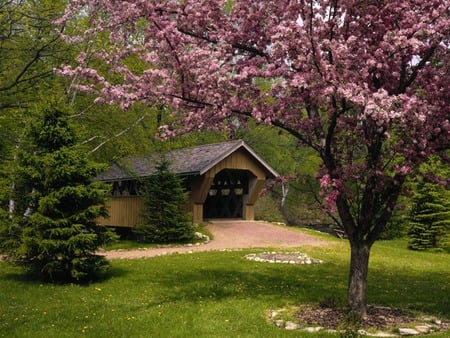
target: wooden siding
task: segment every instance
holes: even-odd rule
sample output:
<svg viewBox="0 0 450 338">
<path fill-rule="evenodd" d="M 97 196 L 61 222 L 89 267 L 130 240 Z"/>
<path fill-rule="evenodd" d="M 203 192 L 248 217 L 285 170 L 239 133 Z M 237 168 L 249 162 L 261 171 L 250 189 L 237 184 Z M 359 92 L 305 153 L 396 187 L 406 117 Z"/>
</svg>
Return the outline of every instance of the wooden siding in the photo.
<svg viewBox="0 0 450 338">
<path fill-rule="evenodd" d="M 206 174 L 208 176 L 214 178 L 215 175 L 224 169 L 233 169 L 248 170 L 259 179 L 266 180 L 266 175 L 260 164 L 250 157 L 248 156 L 247 152 L 242 149 L 238 149 L 238 150 L 227 157 L 222 161 L 209 170 Z"/>
<path fill-rule="evenodd" d="M 248 220 L 254 219 L 254 205 L 261 190 L 264 186 L 266 178 L 266 172 L 262 166 L 256 161 L 252 157 L 248 156 L 248 152 L 243 149 L 239 149 L 208 170 L 204 175 L 193 178 L 191 184 L 191 189 L 188 202 L 186 208 L 191 214 L 194 223 L 199 223 L 203 221 L 203 211 L 204 203 L 207 197 L 215 176 L 224 169 L 231 169 L 246 170 L 250 172 L 249 190 L 244 199 L 242 218 Z M 107 207 L 110 217 L 97 219 L 98 223 L 108 226 L 125 227 L 133 227 L 142 221 L 141 212 L 143 205 L 142 197 L 136 196 L 123 196 L 121 197 L 112 197 L 107 203 Z"/>
<path fill-rule="evenodd" d="M 96 220 L 100 224 L 108 226 L 127 227 L 133 227 L 137 224 L 142 220 L 141 212 L 143 205 L 143 201 L 142 197 L 138 196 L 126 196 L 122 197 L 113 197 L 107 201 L 106 206 L 108 210 L 109 214 L 109 218 L 100 218 Z"/>
</svg>

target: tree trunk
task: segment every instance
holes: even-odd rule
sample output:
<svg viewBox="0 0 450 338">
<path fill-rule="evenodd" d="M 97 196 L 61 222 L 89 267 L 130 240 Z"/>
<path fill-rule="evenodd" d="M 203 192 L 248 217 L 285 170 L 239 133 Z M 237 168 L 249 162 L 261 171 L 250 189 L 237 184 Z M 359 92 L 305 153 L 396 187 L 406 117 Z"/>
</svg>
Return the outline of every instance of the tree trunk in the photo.
<svg viewBox="0 0 450 338">
<path fill-rule="evenodd" d="M 366 298 L 368 270 L 370 251 L 371 245 L 366 242 L 357 242 L 350 241 L 351 249 L 351 255 L 348 290 L 347 301 L 350 311 L 355 315 L 361 318 L 365 317 L 367 313 L 367 298 Z"/>
<path fill-rule="evenodd" d="M 282 182 L 281 185 L 282 191 L 281 208 L 284 209 L 286 200 L 288 193 L 289 189 L 289 185 L 287 182 L 286 184 Z"/>
</svg>

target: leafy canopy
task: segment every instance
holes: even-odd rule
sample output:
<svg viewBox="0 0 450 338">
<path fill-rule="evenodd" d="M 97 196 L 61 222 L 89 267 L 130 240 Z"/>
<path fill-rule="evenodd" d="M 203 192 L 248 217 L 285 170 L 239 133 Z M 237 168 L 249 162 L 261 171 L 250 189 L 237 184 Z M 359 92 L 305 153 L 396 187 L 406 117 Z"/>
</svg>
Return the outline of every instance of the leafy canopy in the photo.
<svg viewBox="0 0 450 338">
<path fill-rule="evenodd" d="M 351 295 L 350 307 L 360 314 L 365 314 L 365 284 L 370 247 L 384 229 L 394 209 L 406 176 L 412 174 L 431 153 L 442 154 L 448 148 L 450 137 L 450 49 L 450 9 L 446 0 L 417 1 L 413 0 L 356 1 L 352 0 L 253 1 L 193 0 L 135 1 L 78 0 L 70 2 L 58 24 L 63 25 L 82 16 L 89 16 L 93 28 L 66 36 L 67 41 L 90 40 L 95 34 L 106 34 L 111 44 L 108 48 L 97 49 L 93 55 L 109 66 L 109 72 L 118 75 L 112 80 L 81 53 L 77 67 L 62 66 L 59 73 L 84 79 L 82 88 L 98 96 L 97 102 L 118 103 L 125 108 L 136 102 L 163 103 L 173 108 L 178 117 L 178 124 L 161 128 L 161 137 L 196 130 L 232 129 L 250 119 L 282 128 L 315 151 L 322 160 L 321 185 L 330 208 L 335 208 L 352 246 L 352 259 L 349 288 Z M 147 65 L 137 71 L 126 64 L 131 55 Z"/>
</svg>

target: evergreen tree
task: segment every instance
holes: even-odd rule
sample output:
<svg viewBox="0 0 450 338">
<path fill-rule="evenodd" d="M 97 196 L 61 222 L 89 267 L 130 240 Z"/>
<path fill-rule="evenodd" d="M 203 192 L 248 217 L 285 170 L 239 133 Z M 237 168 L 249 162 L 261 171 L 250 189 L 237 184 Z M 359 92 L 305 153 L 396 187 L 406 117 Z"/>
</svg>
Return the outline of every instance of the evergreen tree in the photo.
<svg viewBox="0 0 450 338">
<path fill-rule="evenodd" d="M 415 250 L 425 250 L 431 248 L 441 248 L 445 246 L 444 239 L 450 227 L 450 192 L 443 187 L 434 183 L 423 181 L 418 183 L 416 194 L 413 200 L 413 204 L 410 216 L 410 227 L 408 232 L 409 238 L 408 248 Z"/>
<path fill-rule="evenodd" d="M 183 210 L 183 206 L 187 201 L 187 195 L 183 187 L 181 178 L 177 175 L 169 171 L 169 162 L 163 160 L 157 165 L 155 174 L 144 181 L 143 186 L 144 210 L 143 215 L 144 219 L 143 223 L 137 226 L 135 230 L 136 234 L 143 236 L 145 241 L 160 243 L 187 242 L 194 238 L 194 230 L 188 213 Z"/>
<path fill-rule="evenodd" d="M 95 254 L 97 248 L 114 237 L 112 233 L 95 223 L 95 217 L 108 216 L 104 204 L 106 188 L 101 182 L 92 182 L 92 178 L 98 173 L 101 167 L 87 159 L 83 150 L 77 146 L 77 137 L 68 122 L 67 114 L 52 108 L 46 111 L 43 118 L 32 126 L 30 135 L 33 147 L 20 154 L 19 161 L 20 165 L 19 174 L 23 191 L 28 191 L 27 202 L 23 218 L 20 223 L 21 233 L 16 248 L 10 253 L 11 258 L 35 275 L 45 280 L 56 281 L 78 281 L 90 279 L 106 270 L 108 263 L 104 257 Z"/>
<path fill-rule="evenodd" d="M 450 194 L 449 185 L 450 169 L 447 164 L 441 162 L 438 158 L 432 157 L 428 162 L 422 165 L 421 170 L 421 176 L 416 183 L 415 188 L 415 197 L 413 198 L 411 210 L 409 217 L 409 248 L 416 250 L 424 250 L 430 248 L 450 248 L 449 236 L 450 222 Z"/>
</svg>

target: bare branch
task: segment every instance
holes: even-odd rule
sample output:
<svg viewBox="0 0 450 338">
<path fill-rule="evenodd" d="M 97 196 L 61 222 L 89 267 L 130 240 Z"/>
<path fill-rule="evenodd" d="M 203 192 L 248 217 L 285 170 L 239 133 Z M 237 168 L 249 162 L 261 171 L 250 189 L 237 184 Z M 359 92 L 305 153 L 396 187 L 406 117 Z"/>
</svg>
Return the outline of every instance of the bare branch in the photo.
<svg viewBox="0 0 450 338">
<path fill-rule="evenodd" d="M 146 113 L 140 117 L 131 125 L 124 129 L 118 133 L 102 142 L 94 148 L 91 152 L 92 153 L 96 152 L 98 150 L 107 143 L 116 138 L 120 137 L 138 124 L 147 116 L 147 113 Z"/>
</svg>

